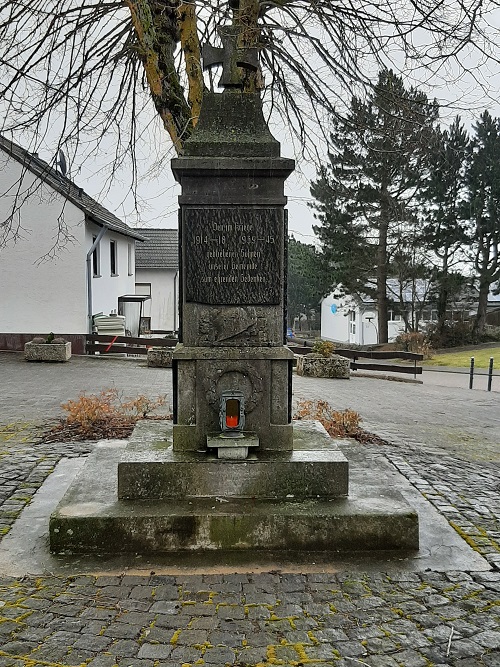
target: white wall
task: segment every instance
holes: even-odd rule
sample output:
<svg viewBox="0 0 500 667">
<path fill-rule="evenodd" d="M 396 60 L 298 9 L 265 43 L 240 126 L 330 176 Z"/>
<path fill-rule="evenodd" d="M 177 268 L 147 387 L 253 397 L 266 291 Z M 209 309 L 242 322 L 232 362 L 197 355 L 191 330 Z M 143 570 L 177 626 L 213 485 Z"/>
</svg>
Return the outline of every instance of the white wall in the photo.
<svg viewBox="0 0 500 667">
<path fill-rule="evenodd" d="M 135 294 L 135 269 L 134 250 L 132 250 L 132 257 L 131 274 L 129 274 L 128 249 L 129 244 L 135 247 L 134 240 L 112 231 L 107 230 L 100 241 L 99 248 L 99 263 L 100 275 L 92 278 L 92 314 L 103 313 L 108 316 L 112 310 L 118 311 L 118 296 Z M 97 236 L 101 228 L 96 225 L 88 224 L 86 232 L 86 248 L 90 249 L 93 241 L 92 237 Z M 110 240 L 116 241 L 117 257 L 116 275 L 111 275 Z"/>
<path fill-rule="evenodd" d="M 0 333 L 47 333 L 51 331 L 65 333 L 84 333 L 86 328 L 85 248 L 84 213 L 60 196 L 29 172 L 24 172 L 21 191 L 27 194 L 34 189 L 36 193 L 24 199 L 18 218 L 21 226 L 19 240 L 8 242 L 7 247 L 0 248 Z M 15 202 L 15 196 L 22 173 L 22 166 L 0 150 L 0 224 L 8 217 Z M 71 238 L 63 248 L 57 251 L 54 258 L 40 261 L 43 256 L 51 251 L 58 228 L 58 218 L 62 215 Z"/>
<path fill-rule="evenodd" d="M 345 343 L 349 342 L 349 319 L 347 315 L 341 307 L 341 300 L 334 297 L 333 293 L 323 299 L 321 305 L 321 338 L 328 340 Z"/>
<path fill-rule="evenodd" d="M 173 330 L 178 327 L 177 304 L 178 278 L 176 282 L 177 271 L 164 269 L 137 269 L 135 283 L 151 283 L 151 299 L 144 302 L 143 309 L 143 317 L 151 317 L 151 329 L 158 330 Z"/>
</svg>

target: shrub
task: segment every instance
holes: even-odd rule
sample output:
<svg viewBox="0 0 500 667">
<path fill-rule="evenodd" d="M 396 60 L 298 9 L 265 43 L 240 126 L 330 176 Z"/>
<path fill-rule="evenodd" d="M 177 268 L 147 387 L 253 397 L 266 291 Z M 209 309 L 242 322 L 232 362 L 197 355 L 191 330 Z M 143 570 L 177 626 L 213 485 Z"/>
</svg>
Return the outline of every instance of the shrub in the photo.
<svg viewBox="0 0 500 667">
<path fill-rule="evenodd" d="M 474 344 L 475 343 L 472 332 L 472 327 L 470 323 L 461 321 L 447 321 L 440 327 L 436 324 L 428 325 L 426 332 L 426 338 L 430 346 L 434 349 L 456 347 Z"/>
<path fill-rule="evenodd" d="M 397 336 L 394 342 L 395 349 L 414 353 L 423 354 L 425 358 L 429 358 L 432 354 L 431 346 L 427 335 L 420 332 L 411 332 L 409 333 L 402 333 Z"/>
<path fill-rule="evenodd" d="M 103 391 L 98 395 L 86 395 L 83 391 L 77 400 L 70 400 L 61 406 L 68 414 L 66 418 L 67 423 L 76 425 L 78 430 L 84 435 L 89 436 L 97 428 L 101 429 L 106 421 L 110 421 L 119 417 L 128 421 L 130 420 L 130 416 L 124 414 L 117 403 L 118 397 L 118 392 L 115 388 Z"/>
<path fill-rule="evenodd" d="M 82 391 L 77 400 L 70 400 L 60 406 L 66 411 L 67 415 L 42 438 L 46 442 L 74 439 L 84 439 L 121 438 L 128 437 L 139 419 L 151 418 L 151 413 L 166 404 L 166 396 L 161 396 L 154 400 L 141 394 L 134 399 L 124 402 L 116 389 L 107 389 L 96 395 L 88 395 Z"/>
<path fill-rule="evenodd" d="M 322 424 L 330 436 L 343 438 L 348 437 L 355 437 L 360 430 L 361 416 L 356 412 L 349 409 L 342 411 L 336 411 L 326 401 L 318 400 L 320 401 L 301 400 L 298 404 L 294 419 L 299 420 L 317 420 Z"/>
<path fill-rule="evenodd" d="M 335 348 L 334 344 L 332 342 L 328 341 L 317 340 L 314 344 L 312 348 L 312 352 L 316 354 L 320 354 L 322 356 L 326 358 L 330 357 L 334 354 Z"/>
<path fill-rule="evenodd" d="M 485 333 L 483 337 L 483 342 L 493 342 L 500 341 L 500 326 L 486 325 Z"/>
<path fill-rule="evenodd" d="M 66 340 L 60 337 L 55 337 L 54 333 L 50 332 L 45 338 L 38 336 L 33 338 L 31 342 L 37 344 L 65 344 Z"/>
</svg>

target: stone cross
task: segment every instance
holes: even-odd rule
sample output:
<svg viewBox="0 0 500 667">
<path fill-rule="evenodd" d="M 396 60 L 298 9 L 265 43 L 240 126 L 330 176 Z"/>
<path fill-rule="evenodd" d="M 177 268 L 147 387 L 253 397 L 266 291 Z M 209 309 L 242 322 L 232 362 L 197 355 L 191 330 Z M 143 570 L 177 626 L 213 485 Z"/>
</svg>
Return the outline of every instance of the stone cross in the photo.
<svg viewBox="0 0 500 667">
<path fill-rule="evenodd" d="M 218 29 L 218 32 L 223 44 L 223 48 L 216 48 L 209 44 L 204 45 L 202 53 L 204 69 L 207 69 L 216 65 L 222 64 L 223 68 L 222 76 L 218 85 L 225 88 L 241 88 L 243 84 L 240 68 L 256 72 L 258 68 L 258 49 L 254 47 L 244 48 L 237 47 L 237 42 L 240 30 L 237 26 L 226 26 Z"/>
</svg>

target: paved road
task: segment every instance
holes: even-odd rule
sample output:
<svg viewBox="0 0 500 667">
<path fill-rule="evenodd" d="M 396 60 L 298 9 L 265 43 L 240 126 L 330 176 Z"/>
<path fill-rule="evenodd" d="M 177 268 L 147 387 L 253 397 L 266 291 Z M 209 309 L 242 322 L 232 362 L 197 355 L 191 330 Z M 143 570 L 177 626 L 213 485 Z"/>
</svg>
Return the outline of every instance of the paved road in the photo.
<svg viewBox="0 0 500 667">
<path fill-rule="evenodd" d="M 404 437 L 451 450 L 473 460 L 500 460 L 500 405 L 498 393 L 460 388 L 463 375 L 425 371 L 423 385 L 355 376 L 349 381 L 295 377 L 293 389 L 295 404 L 301 399 L 326 400 L 336 409 L 350 408 L 360 413 L 365 428 L 394 437 Z M 65 414 L 60 405 L 68 400 L 77 398 L 80 392 L 95 393 L 115 387 L 124 398 L 133 398 L 141 394 L 153 397 L 166 396 L 165 411 L 171 411 L 171 371 L 167 369 L 148 368 L 142 359 L 135 360 L 83 357 L 73 357 L 69 363 L 61 365 L 26 363 L 21 353 L 0 353 L 0 376 L 3 386 L 0 396 L 0 422 L 41 420 Z M 460 386 L 446 386 L 453 382 Z"/>
<path fill-rule="evenodd" d="M 390 667 L 452 667 L 500 666 L 500 510 L 498 464 L 500 453 L 500 413 L 497 394 L 425 383 L 421 386 L 366 378 L 341 381 L 295 378 L 293 399 L 326 399 L 337 409 L 349 407 L 360 412 L 367 427 L 390 441 L 379 450 L 491 566 L 490 572 L 337 572 L 308 567 L 303 572 L 273 571 L 235 574 L 222 567 L 220 573 L 133 576 L 122 573 L 102 576 L 79 575 L 77 566 L 71 576 L 59 577 L 37 573 L 18 579 L 0 576 L 0 667 L 46 667 L 88 665 L 95 667 L 175 667 L 201 665 L 252 667 L 312 665 Z M 87 444 L 35 445 L 39 422 L 61 414 L 60 403 L 85 391 L 93 393 L 116 386 L 125 396 L 171 394 L 170 371 L 146 368 L 142 362 L 75 358 L 63 366 L 26 364 L 18 354 L 0 353 L 0 536 L 7 532 L 62 456 L 80 456 L 89 450 Z"/>
</svg>

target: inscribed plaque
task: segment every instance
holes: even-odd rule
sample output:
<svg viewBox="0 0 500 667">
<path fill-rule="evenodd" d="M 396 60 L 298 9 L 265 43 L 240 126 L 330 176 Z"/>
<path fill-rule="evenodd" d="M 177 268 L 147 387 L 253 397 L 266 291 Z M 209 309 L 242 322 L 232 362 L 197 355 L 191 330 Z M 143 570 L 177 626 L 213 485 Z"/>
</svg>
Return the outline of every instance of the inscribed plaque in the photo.
<svg viewBox="0 0 500 667">
<path fill-rule="evenodd" d="M 216 209 L 183 209 L 183 235 L 185 271 L 185 301 L 216 305 L 271 305 L 280 304 L 282 300 L 282 261 L 281 251 L 283 230 L 280 211 L 273 209 L 220 208 Z"/>
</svg>

